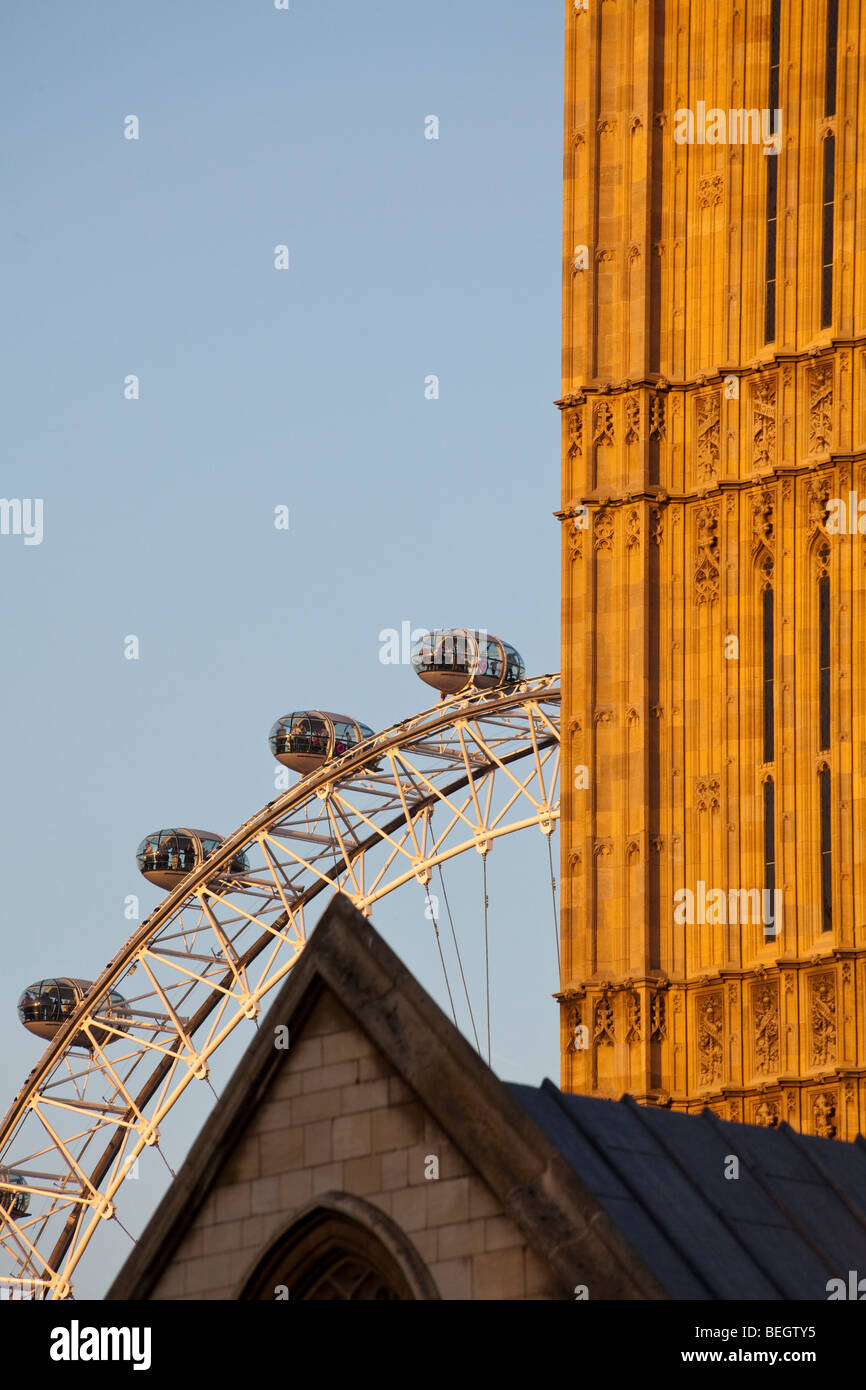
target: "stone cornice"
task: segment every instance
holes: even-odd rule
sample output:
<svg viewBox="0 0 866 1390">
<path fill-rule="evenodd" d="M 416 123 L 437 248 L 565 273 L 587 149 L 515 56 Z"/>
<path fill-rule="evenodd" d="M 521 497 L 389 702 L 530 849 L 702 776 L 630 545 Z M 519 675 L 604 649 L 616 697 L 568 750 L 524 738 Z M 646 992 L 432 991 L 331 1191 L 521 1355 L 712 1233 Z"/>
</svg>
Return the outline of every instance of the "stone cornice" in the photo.
<svg viewBox="0 0 866 1390">
<path fill-rule="evenodd" d="M 659 373 L 636 379 L 625 379 L 619 382 L 599 381 L 584 384 L 576 391 L 565 395 L 552 403 L 561 411 L 579 405 L 596 396 L 625 394 L 640 389 L 669 392 L 721 387 L 726 377 L 745 378 L 755 374 L 765 374 L 779 367 L 829 360 L 839 350 L 866 349 L 866 336 L 833 339 L 827 344 L 814 345 L 799 351 L 780 350 L 767 358 L 755 358 L 746 364 L 717 365 L 713 370 L 699 373 L 690 378 L 672 380 Z"/>
<path fill-rule="evenodd" d="M 639 502 L 647 502 L 666 507 L 672 504 L 701 503 L 721 496 L 728 492 L 747 491 L 766 487 L 777 481 L 794 479 L 834 468 L 840 464 L 866 461 L 866 447 L 853 450 L 835 450 L 799 465 L 781 465 L 746 479 L 724 478 L 688 493 L 671 493 L 660 486 L 649 490 L 629 492 L 618 498 L 607 493 L 586 494 L 570 507 L 553 512 L 553 516 L 560 521 L 570 520 L 576 515 L 578 506 L 594 509 L 619 508 Z"/>
<path fill-rule="evenodd" d="M 613 994 L 640 987 L 659 989 L 683 989 L 688 991 L 705 988 L 713 984 L 741 983 L 764 978 L 774 979 L 784 972 L 799 971 L 830 966 L 838 962 L 853 962 L 866 956 L 862 948 L 838 946 L 822 952 L 817 951 L 799 956 L 778 957 L 774 960 L 758 961 L 748 966 L 725 965 L 709 967 L 698 975 L 687 977 L 672 977 L 665 974 L 634 976 L 614 979 L 599 976 L 573 982 L 552 996 L 562 1004 L 585 997 L 587 993 L 607 992 Z"/>
</svg>

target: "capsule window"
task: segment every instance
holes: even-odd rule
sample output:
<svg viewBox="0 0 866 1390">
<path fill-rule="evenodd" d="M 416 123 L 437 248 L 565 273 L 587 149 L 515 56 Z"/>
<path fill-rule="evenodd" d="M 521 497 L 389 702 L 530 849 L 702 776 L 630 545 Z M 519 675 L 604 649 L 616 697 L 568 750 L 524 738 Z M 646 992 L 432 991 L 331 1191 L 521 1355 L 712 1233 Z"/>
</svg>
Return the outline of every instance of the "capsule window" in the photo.
<svg viewBox="0 0 866 1390">
<path fill-rule="evenodd" d="M 446 666 L 450 670 L 460 673 L 469 673 L 475 656 L 476 644 L 466 633 L 449 634 L 439 642 L 439 657 L 438 664 Z"/>
<path fill-rule="evenodd" d="M 503 643 L 506 661 L 505 665 L 506 681 L 516 681 L 522 678 L 525 673 L 525 669 L 521 658 L 518 652 L 507 643 Z"/>
<path fill-rule="evenodd" d="M 290 740 L 290 726 L 287 725 L 286 721 L 281 719 L 276 722 L 270 734 L 270 745 L 272 750 L 275 755 L 288 752 Z"/>
<path fill-rule="evenodd" d="M 0 1193 L 0 1209 L 10 1214 L 13 1218 L 28 1214 L 30 1207 L 30 1195 L 25 1192 L 19 1193 L 3 1189 Z M 0 1169 L 0 1181 L 15 1187 L 23 1186 L 24 1180 L 20 1177 L 11 1173 L 6 1170 Z"/>
<path fill-rule="evenodd" d="M 18 1011 L 20 1020 L 24 1023 L 49 1023 L 62 1022 L 74 1010 L 76 999 L 74 988 L 64 982 L 56 980 L 44 980 L 26 989 L 19 1000 Z"/>
<path fill-rule="evenodd" d="M 357 742 L 356 730 L 352 723 L 341 721 L 334 721 L 334 756 L 338 756 L 345 752 Z"/>
<path fill-rule="evenodd" d="M 492 679 L 498 681 L 502 678 L 504 666 L 502 651 L 498 642 L 491 639 L 486 642 L 483 656 L 479 655 L 478 673 L 487 676 Z"/>
</svg>

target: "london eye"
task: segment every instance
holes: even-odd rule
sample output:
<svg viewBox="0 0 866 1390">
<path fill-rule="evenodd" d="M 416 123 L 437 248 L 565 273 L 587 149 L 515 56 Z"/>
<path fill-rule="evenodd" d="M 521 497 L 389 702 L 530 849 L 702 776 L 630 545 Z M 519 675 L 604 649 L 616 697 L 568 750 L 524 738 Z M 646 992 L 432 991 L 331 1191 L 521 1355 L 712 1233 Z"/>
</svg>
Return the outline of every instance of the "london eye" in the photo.
<svg viewBox="0 0 866 1390">
<path fill-rule="evenodd" d="M 433 634 L 416 645 L 412 663 L 422 680 L 440 693 L 440 702 L 378 733 L 351 716 L 315 709 L 296 710 L 275 720 L 268 741 L 272 755 L 301 778 L 226 836 L 176 825 L 144 836 L 136 856 L 140 873 L 167 895 L 119 948 L 96 981 L 53 975 L 22 990 L 19 1020 L 48 1046 L 15 1096 L 0 1126 L 0 1285 L 8 1295 L 59 1300 L 74 1297 L 75 1275 L 90 1244 L 123 1211 L 127 1181 L 145 1149 L 162 1150 L 168 1118 L 195 1086 L 208 1082 L 215 1056 L 241 1026 L 256 1023 L 265 1000 L 294 966 L 305 945 L 312 911 L 318 916 L 328 895 L 343 892 L 368 917 L 383 898 L 410 884 L 421 886 L 441 957 L 440 930 L 454 929 L 443 873 L 454 857 L 476 852 L 482 863 L 484 934 L 487 941 L 487 870 L 499 840 L 518 832 L 540 834 L 546 842 L 556 928 L 556 888 L 551 841 L 559 816 L 559 675 L 527 677 L 516 649 L 487 634 L 464 629 Z M 488 976 L 484 1038 L 484 1000 L 473 1009 L 463 978 L 476 1044 L 490 1060 Z M 442 886 L 445 914 L 431 892 L 435 874 Z"/>
</svg>

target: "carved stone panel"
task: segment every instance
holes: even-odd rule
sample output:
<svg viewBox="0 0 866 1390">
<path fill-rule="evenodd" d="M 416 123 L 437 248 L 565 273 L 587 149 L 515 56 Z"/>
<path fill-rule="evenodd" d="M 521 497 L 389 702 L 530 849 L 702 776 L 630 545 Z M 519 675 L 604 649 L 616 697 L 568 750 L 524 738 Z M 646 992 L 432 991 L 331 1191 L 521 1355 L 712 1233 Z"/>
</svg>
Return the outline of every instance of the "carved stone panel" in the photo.
<svg viewBox="0 0 866 1390">
<path fill-rule="evenodd" d="M 574 458 L 583 454 L 583 411 L 579 408 L 575 408 L 569 413 L 568 426 L 568 456 Z"/>
<path fill-rule="evenodd" d="M 696 546 L 697 552 L 694 577 L 695 593 L 696 604 L 713 603 L 719 598 L 720 571 L 718 529 L 719 525 L 719 510 L 717 505 L 705 505 L 698 509 L 696 527 Z"/>
<path fill-rule="evenodd" d="M 720 458 L 720 393 L 716 391 L 697 396 L 695 408 L 695 454 L 697 469 L 700 475 L 706 477 L 714 476 L 717 472 Z"/>
<path fill-rule="evenodd" d="M 628 1022 L 626 1037 L 626 1043 L 640 1042 L 641 1038 L 641 1002 L 639 994 L 635 991 L 630 991 L 627 998 Z"/>
<path fill-rule="evenodd" d="M 836 1138 L 837 1134 L 836 1114 L 837 1110 L 837 1097 L 835 1091 L 823 1091 L 813 1094 L 811 1104 L 813 1127 L 815 1135 L 826 1138 Z"/>
<path fill-rule="evenodd" d="M 811 1066 L 828 1066 L 835 1063 L 837 1040 L 836 997 L 835 975 L 831 972 L 811 976 L 809 983 Z"/>
<path fill-rule="evenodd" d="M 657 991 L 652 995 L 650 1007 L 650 1036 L 652 1042 L 662 1042 L 666 1036 L 666 1011 L 665 996 L 663 992 Z"/>
<path fill-rule="evenodd" d="M 578 1001 L 567 1012 L 567 1025 L 570 1037 L 567 1047 L 567 1051 L 571 1052 L 582 1050 L 581 1043 L 583 1023 L 582 1018 L 582 1005 Z"/>
<path fill-rule="evenodd" d="M 780 1032 L 778 982 L 759 982 L 752 986 L 752 1009 L 754 1025 L 754 1068 L 756 1073 L 765 1075 L 778 1073 L 780 1062 Z"/>
<path fill-rule="evenodd" d="M 593 1042 L 598 1046 L 609 1046 L 615 1042 L 613 1009 L 609 997 L 605 995 L 595 1004 L 594 1017 Z"/>
<path fill-rule="evenodd" d="M 833 374 L 832 364 L 827 362 L 808 369 L 808 450 L 811 454 L 828 451 L 832 446 Z"/>
<path fill-rule="evenodd" d="M 665 434 L 665 399 L 663 394 L 655 393 L 650 396 L 650 438 L 656 440 L 663 439 Z"/>
<path fill-rule="evenodd" d="M 763 1099 L 754 1107 L 752 1115 L 752 1123 L 760 1127 L 774 1128 L 779 1125 L 781 1118 L 780 1101 Z"/>
<path fill-rule="evenodd" d="M 699 178 L 697 192 L 698 207 L 703 208 L 710 208 L 719 204 L 722 200 L 723 180 L 721 173 L 712 173 Z"/>
<path fill-rule="evenodd" d="M 715 775 L 697 778 L 695 784 L 695 806 L 698 811 L 717 810 L 720 806 L 720 777 Z"/>
<path fill-rule="evenodd" d="M 807 493 L 808 519 L 808 530 L 811 538 L 818 530 L 824 530 L 827 520 L 828 502 L 831 492 L 831 478 L 824 476 L 810 480 Z"/>
<path fill-rule="evenodd" d="M 633 395 L 625 397 L 624 407 L 625 429 L 624 441 L 626 445 L 639 442 L 640 432 L 640 403 L 637 397 Z"/>
<path fill-rule="evenodd" d="M 612 446 L 614 442 L 614 435 L 613 416 L 611 406 L 608 401 L 598 401 L 595 406 L 593 413 L 593 444 L 597 446 Z"/>
<path fill-rule="evenodd" d="M 753 446 L 752 465 L 756 468 L 765 468 L 773 465 L 775 461 L 776 445 L 776 376 L 756 381 L 752 387 L 752 430 Z"/>
<path fill-rule="evenodd" d="M 704 1086 L 716 1084 L 722 1080 L 723 1054 L 723 997 L 720 989 L 696 998 L 696 1029 L 698 1084 Z"/>
<path fill-rule="evenodd" d="M 775 541 L 774 494 L 770 489 L 762 489 L 758 494 L 752 497 L 751 505 L 752 513 L 752 553 L 756 556 L 763 547 L 772 555 L 774 551 Z"/>
<path fill-rule="evenodd" d="M 594 547 L 596 551 L 612 551 L 613 547 L 614 525 L 614 518 L 611 512 L 604 511 L 596 514 L 594 529 Z"/>
</svg>

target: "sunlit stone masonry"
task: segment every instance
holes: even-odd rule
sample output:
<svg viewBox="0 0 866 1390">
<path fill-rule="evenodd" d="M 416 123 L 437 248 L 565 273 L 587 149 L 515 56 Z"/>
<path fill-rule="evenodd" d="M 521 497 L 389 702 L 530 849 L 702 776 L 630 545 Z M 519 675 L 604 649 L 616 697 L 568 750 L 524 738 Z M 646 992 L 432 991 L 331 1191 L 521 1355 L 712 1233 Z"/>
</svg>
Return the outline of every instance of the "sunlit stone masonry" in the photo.
<svg viewBox="0 0 866 1390">
<path fill-rule="evenodd" d="M 567 0 L 566 22 L 562 398 L 563 747 L 561 1036 L 563 1089 L 614 1096 L 773 1127 L 783 1122 L 818 1136 L 851 1138 L 866 1125 L 866 297 L 866 10 L 855 1 Z"/>
</svg>

